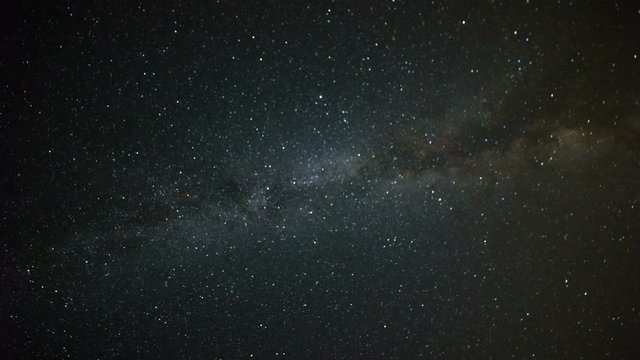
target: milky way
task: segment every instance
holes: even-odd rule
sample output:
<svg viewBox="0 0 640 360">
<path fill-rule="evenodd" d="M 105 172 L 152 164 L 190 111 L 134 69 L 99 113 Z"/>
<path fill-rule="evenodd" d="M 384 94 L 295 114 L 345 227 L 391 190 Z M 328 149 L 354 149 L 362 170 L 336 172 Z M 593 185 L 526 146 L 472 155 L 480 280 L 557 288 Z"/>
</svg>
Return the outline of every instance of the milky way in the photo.
<svg viewBox="0 0 640 360">
<path fill-rule="evenodd" d="M 508 358 L 637 358 L 640 332 L 640 145 L 640 7 L 614 2 L 536 4 L 528 1 L 486 1 L 475 5 L 390 1 L 368 5 L 219 2 L 215 4 L 157 3 L 37 5 L 28 3 L 3 12 L 0 69 L 3 80 L 0 114 L 2 249 L 0 314 L 3 325 L 0 355 L 7 358 L 407 359 Z"/>
</svg>

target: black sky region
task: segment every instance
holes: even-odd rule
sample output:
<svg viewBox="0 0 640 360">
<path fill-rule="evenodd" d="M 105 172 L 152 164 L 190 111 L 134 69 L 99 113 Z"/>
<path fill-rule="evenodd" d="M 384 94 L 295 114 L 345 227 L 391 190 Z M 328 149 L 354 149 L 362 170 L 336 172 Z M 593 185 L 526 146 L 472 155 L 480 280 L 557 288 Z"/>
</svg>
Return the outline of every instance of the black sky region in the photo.
<svg viewBox="0 0 640 360">
<path fill-rule="evenodd" d="M 634 1 L 397 1 L 81 1 L 15 1 L 2 3 L 0 31 L 0 288 L 0 357 L 10 359 L 420 359 L 640 359 L 640 5 Z"/>
</svg>

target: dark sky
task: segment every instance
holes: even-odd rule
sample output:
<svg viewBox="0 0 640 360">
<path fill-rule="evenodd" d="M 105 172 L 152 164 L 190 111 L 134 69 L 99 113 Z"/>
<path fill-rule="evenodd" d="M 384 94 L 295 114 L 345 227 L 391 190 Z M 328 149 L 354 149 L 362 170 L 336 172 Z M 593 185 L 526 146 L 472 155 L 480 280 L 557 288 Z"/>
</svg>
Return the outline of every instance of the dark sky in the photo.
<svg viewBox="0 0 640 360">
<path fill-rule="evenodd" d="M 640 357 L 640 5 L 633 1 L 397 1 L 352 2 L 234 1 L 18 2 L 2 5 L 0 28 L 0 323 L 0 358 L 165 359 L 632 359 Z"/>
</svg>

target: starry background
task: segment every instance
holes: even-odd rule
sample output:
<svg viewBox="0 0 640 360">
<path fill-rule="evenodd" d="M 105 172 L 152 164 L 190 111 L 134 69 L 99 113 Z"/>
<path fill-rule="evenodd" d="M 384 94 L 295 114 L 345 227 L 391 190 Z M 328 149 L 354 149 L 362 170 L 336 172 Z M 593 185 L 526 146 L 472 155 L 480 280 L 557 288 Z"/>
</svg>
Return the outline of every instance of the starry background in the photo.
<svg viewBox="0 0 640 360">
<path fill-rule="evenodd" d="M 552 2 L 525 1 L 225 2 L 26 2 L 3 6 L 0 49 L 1 258 L 0 275 L 0 356 L 7 358 L 373 359 L 552 358 L 632 359 L 640 357 L 640 48 L 640 6 L 634 1 Z"/>
</svg>

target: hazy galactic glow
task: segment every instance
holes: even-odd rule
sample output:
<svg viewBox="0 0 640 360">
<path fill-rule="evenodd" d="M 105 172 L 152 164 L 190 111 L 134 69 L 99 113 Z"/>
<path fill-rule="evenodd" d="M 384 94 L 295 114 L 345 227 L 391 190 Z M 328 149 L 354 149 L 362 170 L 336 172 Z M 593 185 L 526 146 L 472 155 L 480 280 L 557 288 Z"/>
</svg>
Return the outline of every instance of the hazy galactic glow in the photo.
<svg viewBox="0 0 640 360">
<path fill-rule="evenodd" d="M 608 1 L 555 2 L 505 1 L 464 2 L 384 1 L 355 3 L 311 2 L 106 3 L 87 1 L 61 4 L 18 2 L 2 11 L 0 50 L 0 123 L 1 185 L 0 358 L 5 359 L 532 359 L 637 359 L 640 334 L 640 94 L 640 7 L 632 2 Z"/>
</svg>

